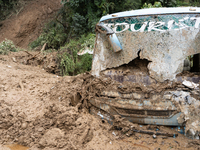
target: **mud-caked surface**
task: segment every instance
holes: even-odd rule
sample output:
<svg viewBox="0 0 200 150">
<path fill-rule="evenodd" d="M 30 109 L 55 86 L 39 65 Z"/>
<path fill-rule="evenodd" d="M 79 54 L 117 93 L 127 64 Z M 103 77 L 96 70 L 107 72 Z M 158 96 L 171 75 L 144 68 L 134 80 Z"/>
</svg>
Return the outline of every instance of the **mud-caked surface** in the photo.
<svg viewBox="0 0 200 150">
<path fill-rule="evenodd" d="M 118 116 L 115 116 L 115 120 L 113 125 L 110 125 L 107 121 L 92 115 L 88 112 L 91 105 L 88 101 L 93 98 L 101 95 L 102 90 L 113 87 L 117 87 L 122 84 L 106 78 L 95 78 L 88 73 L 83 74 L 73 77 L 66 76 L 62 77 L 46 72 L 41 66 L 33 65 L 26 65 L 22 64 L 15 53 L 8 56 L 0 56 L 0 95 L 0 148 L 8 150 L 13 148 L 9 147 L 5 147 L 5 145 L 17 144 L 26 146 L 31 150 L 51 150 L 84 149 L 93 149 L 97 150 L 108 149 L 119 150 L 123 149 L 128 150 L 136 149 L 140 150 L 147 149 L 198 149 L 200 144 L 199 140 L 191 140 L 168 127 L 158 126 L 149 126 L 134 124 L 129 122 Z M 162 136 L 158 135 L 154 136 L 150 134 L 139 133 L 135 132 L 137 130 L 159 132 L 178 135 L 176 138 L 163 135 Z M 26 62 L 29 57 L 21 58 L 21 61 L 25 60 Z M 124 91 L 129 88 L 124 87 Z M 19 53 L 19 57 L 22 52 Z"/>
</svg>

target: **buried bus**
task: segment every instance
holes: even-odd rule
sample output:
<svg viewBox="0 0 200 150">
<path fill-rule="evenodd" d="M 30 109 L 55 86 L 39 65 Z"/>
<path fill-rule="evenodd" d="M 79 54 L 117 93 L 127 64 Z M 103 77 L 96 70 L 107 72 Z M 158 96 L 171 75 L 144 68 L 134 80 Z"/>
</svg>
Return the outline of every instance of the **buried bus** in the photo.
<svg viewBox="0 0 200 150">
<path fill-rule="evenodd" d="M 186 126 L 186 132 L 194 137 L 198 136 L 200 128 L 200 101 L 200 95 L 199 88 L 200 76 L 199 72 L 200 68 L 200 8 L 182 7 L 180 8 L 155 8 L 127 11 L 104 16 L 100 20 L 96 27 L 96 40 L 93 54 L 92 75 L 99 78 L 104 77 L 120 82 L 122 86 L 115 88 L 106 90 L 101 92 L 101 96 L 90 100 L 91 106 L 90 112 L 111 121 L 114 115 L 119 115 L 134 123 L 173 126 Z M 128 89 L 126 92 L 121 92 L 124 87 Z M 135 86 L 130 86 L 131 84 Z M 131 89 L 130 87 L 135 87 Z"/>
</svg>

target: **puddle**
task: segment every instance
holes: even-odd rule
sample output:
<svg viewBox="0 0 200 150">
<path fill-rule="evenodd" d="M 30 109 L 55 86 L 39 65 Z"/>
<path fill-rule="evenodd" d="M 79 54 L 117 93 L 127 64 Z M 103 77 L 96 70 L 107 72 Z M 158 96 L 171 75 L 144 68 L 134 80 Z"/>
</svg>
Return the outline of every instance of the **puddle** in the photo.
<svg viewBox="0 0 200 150">
<path fill-rule="evenodd" d="M 4 145 L 7 147 L 11 149 L 12 150 L 28 150 L 28 147 L 23 146 L 15 144 L 11 144 L 13 145 Z"/>
</svg>

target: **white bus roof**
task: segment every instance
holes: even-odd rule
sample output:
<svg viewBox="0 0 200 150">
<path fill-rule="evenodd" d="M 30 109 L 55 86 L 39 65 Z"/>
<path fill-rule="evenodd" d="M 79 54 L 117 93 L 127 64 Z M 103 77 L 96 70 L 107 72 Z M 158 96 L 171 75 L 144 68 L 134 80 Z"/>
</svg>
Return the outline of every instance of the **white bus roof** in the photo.
<svg viewBox="0 0 200 150">
<path fill-rule="evenodd" d="M 137 16 L 153 15 L 170 14 L 191 14 L 200 13 L 200 7 L 171 7 L 167 8 L 155 8 L 141 9 L 137 10 L 127 11 L 116 13 L 111 14 L 109 15 L 103 16 L 100 20 L 100 22 L 106 20 L 116 18 L 122 17 Z"/>
</svg>

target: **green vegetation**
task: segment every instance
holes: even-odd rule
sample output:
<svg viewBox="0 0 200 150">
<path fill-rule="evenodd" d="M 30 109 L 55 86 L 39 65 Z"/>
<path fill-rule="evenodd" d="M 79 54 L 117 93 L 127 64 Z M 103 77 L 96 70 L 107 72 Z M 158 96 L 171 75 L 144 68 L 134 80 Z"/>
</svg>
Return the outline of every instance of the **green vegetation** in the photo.
<svg viewBox="0 0 200 150">
<path fill-rule="evenodd" d="M 151 8 L 162 7 L 162 6 L 161 2 L 155 2 L 153 6 L 151 3 L 146 4 L 148 3 L 143 3 L 145 4 L 141 7 L 143 8 Z"/>
<path fill-rule="evenodd" d="M 13 13 L 17 14 L 20 10 L 22 6 L 22 4 L 20 0 L 0 0 L 0 21 L 4 20 Z"/>
<path fill-rule="evenodd" d="M 31 43 L 30 42 L 30 47 L 33 49 L 41 45 L 41 46 L 45 44 L 46 42 L 47 44 L 47 49 L 59 49 L 60 47 L 60 46 L 64 45 L 67 38 L 67 35 L 64 30 L 63 26 L 55 21 L 52 21 L 46 25 L 44 29 L 42 34 L 37 38 L 39 39 L 37 39 Z"/>
<path fill-rule="evenodd" d="M 56 17 L 53 21 L 46 25 L 43 32 L 37 40 L 31 43 L 30 42 L 30 47 L 33 48 L 44 45 L 44 43 L 47 43 L 47 47 L 49 48 L 53 48 L 58 49 L 62 46 L 63 46 L 67 43 L 72 39 L 78 40 L 81 36 L 82 35 L 91 33 L 95 33 L 95 26 L 96 24 L 102 16 L 111 13 L 127 10 L 136 9 L 141 7 L 141 0 L 134 0 L 136 1 L 130 0 L 125 1 L 119 0 L 87 0 L 89 1 L 81 0 L 62 0 L 63 7 L 60 9 Z"/>
<path fill-rule="evenodd" d="M 86 48 L 93 49 L 94 47 L 95 34 L 89 34 L 88 36 L 84 36 L 84 35 L 78 40 L 70 40 L 70 42 L 60 49 L 58 56 L 58 61 L 60 65 L 61 73 L 63 75 L 76 75 L 80 73 L 82 73 L 86 71 L 90 71 L 91 69 L 92 59 L 92 55 L 88 54 L 87 54 L 80 56 L 76 54 L 81 50 L 83 50 Z"/>
<path fill-rule="evenodd" d="M 11 40 L 7 40 L 7 39 L 3 41 L 0 43 L 0 54 L 5 55 L 9 54 L 11 52 L 16 52 L 20 50 L 17 48 L 16 47 L 12 41 Z"/>
<path fill-rule="evenodd" d="M 144 4 L 146 3 L 148 5 L 149 3 L 149 6 L 144 8 L 151 8 L 151 4 L 152 6 L 154 3 L 154 7 L 155 6 L 155 2 L 160 2 L 163 7 L 172 7 L 187 6 L 200 6 L 200 1 L 198 0 L 141 0 L 141 3 Z"/>
</svg>

